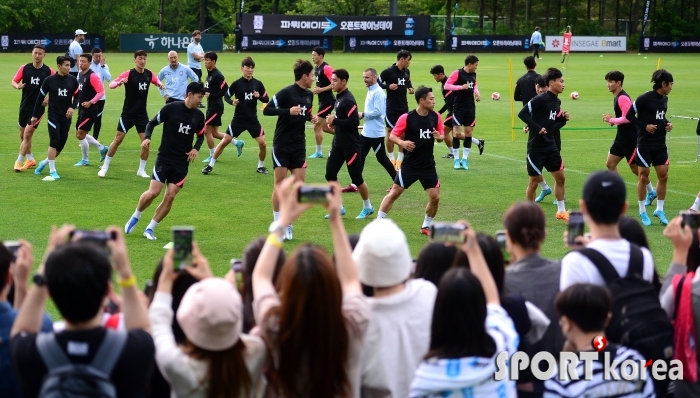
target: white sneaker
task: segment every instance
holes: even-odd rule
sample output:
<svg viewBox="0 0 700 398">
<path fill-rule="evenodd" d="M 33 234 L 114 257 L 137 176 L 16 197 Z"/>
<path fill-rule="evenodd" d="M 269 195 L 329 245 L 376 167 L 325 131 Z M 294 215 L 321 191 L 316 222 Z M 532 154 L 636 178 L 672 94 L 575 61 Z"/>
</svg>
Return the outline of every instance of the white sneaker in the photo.
<svg viewBox="0 0 700 398">
<path fill-rule="evenodd" d="M 286 240 L 290 241 L 293 239 L 292 230 L 293 226 L 291 225 L 289 225 L 284 236 L 284 240 Z"/>
<path fill-rule="evenodd" d="M 149 240 L 157 240 L 157 239 L 154 234 L 153 230 L 149 229 L 146 229 L 143 234 L 143 236 L 147 238 Z"/>
<path fill-rule="evenodd" d="M 145 172 L 146 171 L 141 170 L 140 170 L 135 174 L 138 176 L 144 178 L 149 178 L 152 177 Z"/>
<path fill-rule="evenodd" d="M 108 170 L 107 168 L 103 167 L 97 172 L 98 177 L 103 178 L 105 177 Z"/>
</svg>

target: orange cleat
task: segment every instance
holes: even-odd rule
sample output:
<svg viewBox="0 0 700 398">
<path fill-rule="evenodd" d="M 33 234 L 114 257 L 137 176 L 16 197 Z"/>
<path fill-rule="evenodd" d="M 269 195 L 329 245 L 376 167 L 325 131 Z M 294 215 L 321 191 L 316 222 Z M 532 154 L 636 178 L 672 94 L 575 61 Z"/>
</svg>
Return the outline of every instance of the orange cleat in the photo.
<svg viewBox="0 0 700 398">
<path fill-rule="evenodd" d="M 566 221 L 568 222 L 569 220 L 569 213 L 568 211 L 564 211 L 562 212 L 557 212 L 556 215 L 556 219 Z"/>
<path fill-rule="evenodd" d="M 24 164 L 22 166 L 22 170 L 27 170 L 33 168 L 34 168 L 37 166 L 37 162 L 34 160 L 25 160 Z"/>
</svg>

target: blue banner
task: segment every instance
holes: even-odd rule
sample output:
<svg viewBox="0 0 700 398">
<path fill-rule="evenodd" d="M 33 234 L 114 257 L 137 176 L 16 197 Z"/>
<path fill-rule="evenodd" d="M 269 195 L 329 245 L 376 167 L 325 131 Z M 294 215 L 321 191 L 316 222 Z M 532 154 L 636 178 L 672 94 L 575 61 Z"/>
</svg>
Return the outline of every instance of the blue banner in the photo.
<svg viewBox="0 0 700 398">
<path fill-rule="evenodd" d="M 75 37 L 73 33 L 61 34 L 23 33 L 19 34 L 9 33 L 0 33 L 0 49 L 4 52 L 31 52 L 35 44 L 41 44 L 45 46 L 47 52 L 56 53 L 65 53 Z M 89 52 L 94 48 L 100 48 L 104 51 L 106 50 L 104 36 L 93 34 L 86 34 L 84 42 L 81 45 L 84 52 Z"/>
<path fill-rule="evenodd" d="M 402 49 L 414 52 L 422 51 L 425 52 L 432 52 L 436 51 L 436 36 L 431 35 L 427 36 L 391 36 L 385 37 L 379 36 L 371 38 L 365 37 L 345 36 L 345 52 L 397 52 Z"/>
<path fill-rule="evenodd" d="M 531 50 L 530 41 L 530 36 L 507 36 L 485 35 L 460 35 L 456 36 L 451 36 L 446 44 L 446 49 L 455 52 L 503 52 L 526 51 Z"/>
<path fill-rule="evenodd" d="M 285 35 L 280 36 L 268 35 L 243 35 L 241 46 L 241 51 L 295 52 L 310 52 L 315 47 L 319 46 L 324 48 L 328 52 L 332 52 L 332 37 L 295 36 Z"/>
</svg>

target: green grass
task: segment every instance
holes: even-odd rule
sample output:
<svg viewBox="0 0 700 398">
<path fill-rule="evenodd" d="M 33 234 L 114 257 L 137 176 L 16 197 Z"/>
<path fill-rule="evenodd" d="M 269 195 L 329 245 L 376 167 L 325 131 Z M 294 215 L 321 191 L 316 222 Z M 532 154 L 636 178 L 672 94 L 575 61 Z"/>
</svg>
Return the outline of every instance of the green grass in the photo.
<svg viewBox="0 0 700 398">
<path fill-rule="evenodd" d="M 133 212 L 140 194 L 148 187 L 148 180 L 136 177 L 139 139 L 132 130 L 112 162 L 107 179 L 97 178 L 99 154 L 91 147 L 92 167 L 76 168 L 72 165 L 81 158 L 78 143 L 72 134 L 56 165 L 62 180 L 49 184 L 31 172 L 16 173 L 11 170 L 18 151 L 17 106 L 21 94 L 8 85 L 19 65 L 31 60 L 29 54 L 5 54 L 0 59 L 1 125 L 5 127 L 0 138 L 0 208 L 2 212 L 0 239 L 26 238 L 34 245 L 36 262 L 42 257 L 51 225 L 74 223 L 80 228 L 100 229 L 110 225 L 123 226 Z M 195 225 L 196 238 L 217 276 L 225 274 L 231 257 L 239 257 L 245 245 L 257 236 L 265 235 L 272 218 L 270 200 L 273 176 L 256 174 L 257 148 L 254 141 L 244 132 L 245 148 L 239 159 L 233 146 L 226 149 L 210 176 L 200 174 L 206 149 L 192 166 L 184 188 L 177 197 L 172 211 L 156 230 L 158 242 L 148 241 L 140 235 L 152 216 L 160 197 L 144 214 L 141 222 L 127 240 L 132 267 L 143 286 L 164 251 L 172 225 Z M 477 230 L 492 233 L 501 228 L 503 215 L 510 204 L 523 199 L 527 180 L 524 160 L 526 136 L 517 130 L 515 142 L 511 142 L 510 89 L 508 58 L 513 57 L 514 80 L 524 72 L 521 61 L 523 54 L 479 54 L 478 84 L 484 99 L 478 104 L 475 136 L 486 140 L 486 153 L 470 155 L 470 171 L 452 170 L 452 162 L 441 158 L 447 151 L 443 144 L 436 145 L 435 157 L 442 186 L 440 207 L 436 220 L 468 219 Z M 562 131 L 563 155 L 566 164 L 567 209 L 576 209 L 584 180 L 589 172 L 603 168 L 615 130 L 584 130 L 605 127 L 600 115 L 612 111 L 612 97 L 605 88 L 604 73 L 617 68 L 626 74 L 624 87 L 633 98 L 650 88 L 649 79 L 657 64 L 656 56 L 621 55 L 573 54 L 565 75 L 566 85 L 561 106 L 572 115 L 568 126 L 575 129 Z M 671 165 L 666 211 L 670 217 L 692 204 L 698 188 L 695 178 L 695 121 L 676 120 L 670 143 Z M 700 88 L 693 56 L 663 55 L 662 66 L 674 73 L 675 85 L 669 101 L 669 114 L 697 116 L 700 105 L 696 94 Z M 427 197 L 417 183 L 397 201 L 390 215 L 406 232 L 414 256 L 427 241 L 419 232 Z M 351 76 L 349 87 L 362 106 L 365 90 L 360 73 L 369 66 L 381 70 L 394 62 L 394 54 L 329 54 L 327 60 L 332 66 L 347 68 Z M 298 54 L 254 54 L 257 76 L 272 94 L 293 81 L 291 67 Z M 293 241 L 284 245 L 289 251 L 303 242 L 313 241 L 331 250 L 331 237 L 321 207 L 308 211 L 295 224 Z M 440 90 L 428 72 L 432 65 L 442 63 L 447 71 L 461 67 L 465 54 L 416 54 L 411 64 L 413 86 L 424 84 Z M 548 257 L 561 258 L 567 250 L 562 244 L 563 222 L 554 220 L 556 209 L 551 196 L 541 205 L 547 214 L 548 238 L 542 252 Z M 123 89 L 108 90 L 100 142 L 108 145 L 113 138 L 123 99 Z M 385 172 L 370 156 L 364 172 L 376 210 L 390 184 Z M 659 271 L 664 272 L 671 257 L 671 246 L 662 236 L 663 228 L 655 218 L 653 226 L 646 229 Z M 367 221 L 353 218 L 363 208 L 358 194 L 346 194 L 344 202 L 349 213 L 344 222 L 349 233 L 359 233 Z M 218 66 L 230 82 L 240 76 L 239 65 L 243 55 L 226 53 L 221 55 Z M 106 54 L 113 77 L 133 66 L 131 54 Z M 45 121 L 35 134 L 33 152 L 38 159 L 44 159 L 49 138 Z M 309 161 L 307 182 L 324 183 L 325 159 Z M 630 216 L 636 217 L 635 178 L 622 163 L 620 170 L 629 187 Z M 156 89 L 151 89 L 148 115 L 153 116 L 163 104 Z M 167 63 L 165 54 L 151 54 L 147 67 L 157 71 Z M 276 118 L 260 116 L 270 147 Z M 537 70 L 559 65 L 558 55 L 547 53 Z M 162 129 L 156 131 L 147 170 L 152 170 Z M 307 129 L 308 154 L 314 146 L 312 129 Z M 223 122 L 228 125 L 234 109 L 227 106 Z M 571 91 L 579 91 L 580 99 L 574 102 L 567 97 Z M 500 91 L 503 100 L 490 101 L 490 93 Z M 346 171 L 340 171 L 341 185 L 350 183 Z M 56 54 L 48 54 L 45 62 L 53 67 Z M 327 153 L 332 136 L 326 135 L 323 152 Z M 268 151 L 267 168 L 272 169 Z"/>
</svg>

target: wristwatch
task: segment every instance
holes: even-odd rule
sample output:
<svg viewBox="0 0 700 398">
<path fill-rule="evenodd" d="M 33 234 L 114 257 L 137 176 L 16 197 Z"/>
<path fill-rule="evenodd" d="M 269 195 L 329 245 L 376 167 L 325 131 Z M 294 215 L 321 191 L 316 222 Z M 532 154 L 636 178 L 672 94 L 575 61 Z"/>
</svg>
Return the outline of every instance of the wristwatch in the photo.
<svg viewBox="0 0 700 398">
<path fill-rule="evenodd" d="M 268 232 L 271 234 L 275 233 L 283 236 L 286 230 L 286 227 L 280 225 L 278 221 L 274 221 L 270 224 Z"/>
<path fill-rule="evenodd" d="M 47 282 L 45 276 L 38 273 L 33 276 L 33 283 L 38 286 L 41 287 L 45 286 Z"/>
</svg>

